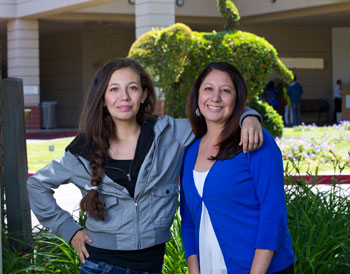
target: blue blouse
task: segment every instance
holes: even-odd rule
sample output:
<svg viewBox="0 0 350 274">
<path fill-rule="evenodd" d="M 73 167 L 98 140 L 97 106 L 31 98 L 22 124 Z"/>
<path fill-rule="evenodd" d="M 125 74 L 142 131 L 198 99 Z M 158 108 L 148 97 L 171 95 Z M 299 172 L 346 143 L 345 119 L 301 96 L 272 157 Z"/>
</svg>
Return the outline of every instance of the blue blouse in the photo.
<svg viewBox="0 0 350 274">
<path fill-rule="evenodd" d="M 195 253 L 199 259 L 199 227 L 202 208 L 202 199 L 206 206 L 216 235 L 223 254 L 228 273 L 249 273 L 255 252 L 255 248 L 274 250 L 274 255 L 267 273 L 271 273 L 283 270 L 294 263 L 294 255 L 291 238 L 287 226 L 287 217 L 284 190 L 283 162 L 281 153 L 274 139 L 267 131 L 263 129 L 264 141 L 263 146 L 258 150 L 246 154 L 240 153 L 231 159 L 222 161 L 218 160 L 212 166 L 206 178 L 202 198 L 198 195 L 193 178 L 193 171 L 201 138 L 199 139 L 187 149 L 184 160 L 181 181 L 181 190 L 180 209 L 182 220 L 182 236 L 186 257 L 187 258 Z"/>
</svg>

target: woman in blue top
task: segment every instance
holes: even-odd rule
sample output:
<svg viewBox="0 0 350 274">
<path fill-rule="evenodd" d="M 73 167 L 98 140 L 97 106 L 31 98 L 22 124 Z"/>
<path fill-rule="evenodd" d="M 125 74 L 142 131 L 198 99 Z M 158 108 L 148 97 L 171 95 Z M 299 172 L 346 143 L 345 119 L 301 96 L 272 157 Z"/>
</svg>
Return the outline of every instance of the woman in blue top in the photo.
<svg viewBox="0 0 350 274">
<path fill-rule="evenodd" d="M 197 140 L 186 151 L 182 170 L 181 195 L 182 237 L 190 274 L 197 273 L 209 274 L 214 273 L 293 273 L 294 256 L 291 239 L 287 226 L 287 218 L 284 191 L 284 183 L 282 155 L 272 136 L 265 130 L 263 131 L 264 143 L 261 149 L 244 154 L 239 144 L 240 135 L 239 118 L 245 106 L 247 90 L 244 80 L 238 70 L 229 63 L 220 62 L 210 64 L 204 69 L 196 80 L 190 92 L 187 107 L 187 113 Z"/>
</svg>

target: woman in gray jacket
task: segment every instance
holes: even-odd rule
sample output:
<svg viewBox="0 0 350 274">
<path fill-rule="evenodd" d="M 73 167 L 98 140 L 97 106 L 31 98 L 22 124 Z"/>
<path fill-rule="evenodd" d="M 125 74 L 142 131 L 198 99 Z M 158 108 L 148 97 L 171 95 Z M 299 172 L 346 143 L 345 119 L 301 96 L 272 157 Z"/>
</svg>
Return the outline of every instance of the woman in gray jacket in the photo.
<svg viewBox="0 0 350 274">
<path fill-rule="evenodd" d="M 30 178 L 27 185 L 32 209 L 41 223 L 73 245 L 77 251 L 82 264 L 80 273 L 161 273 L 166 242 L 170 239 L 170 228 L 176 211 L 178 188 L 178 178 L 185 149 L 195 139 L 187 119 L 176 119 L 166 116 L 158 118 L 152 115 L 155 105 L 156 97 L 151 79 L 139 64 L 131 60 L 115 60 L 108 63 L 98 70 L 92 81 L 89 93 L 82 112 L 78 135 L 69 145 L 61 158 L 53 161 Z M 80 205 L 81 209 L 87 213 L 86 230 L 77 224 L 69 213 L 58 207 L 51 190 L 69 182 L 73 183 L 80 189 L 83 196 Z M 243 122 L 244 141 L 244 149 L 254 149 L 263 143 L 260 122 L 254 117 L 249 117 Z M 248 109 L 242 117 L 250 115 L 258 115 L 255 111 Z"/>
</svg>

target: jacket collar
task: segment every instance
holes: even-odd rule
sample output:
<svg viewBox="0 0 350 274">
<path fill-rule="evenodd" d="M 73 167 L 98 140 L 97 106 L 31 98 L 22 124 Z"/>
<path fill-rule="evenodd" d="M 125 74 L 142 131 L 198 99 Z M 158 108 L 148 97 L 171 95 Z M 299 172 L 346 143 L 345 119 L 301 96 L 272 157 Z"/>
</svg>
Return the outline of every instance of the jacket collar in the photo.
<svg viewBox="0 0 350 274">
<path fill-rule="evenodd" d="M 141 132 L 135 154 L 135 158 L 137 158 L 138 154 L 144 154 L 143 158 L 147 153 L 153 140 L 154 134 L 153 128 L 157 120 L 155 119 L 147 119 L 143 124 L 141 128 Z M 74 139 L 66 148 L 65 151 L 68 151 L 73 154 L 84 158 L 89 161 L 90 161 L 92 153 L 92 142 L 87 140 L 86 136 L 80 132 Z M 145 150 L 147 150 L 145 154 Z M 147 143 L 147 145 L 144 144 Z"/>
</svg>

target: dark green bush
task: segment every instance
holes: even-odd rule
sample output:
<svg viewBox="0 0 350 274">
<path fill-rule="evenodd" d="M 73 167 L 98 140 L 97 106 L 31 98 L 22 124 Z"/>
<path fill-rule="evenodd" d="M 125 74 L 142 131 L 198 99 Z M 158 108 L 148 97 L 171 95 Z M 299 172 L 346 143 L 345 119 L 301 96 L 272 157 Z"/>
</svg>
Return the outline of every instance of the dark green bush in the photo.
<svg viewBox="0 0 350 274">
<path fill-rule="evenodd" d="M 283 121 L 281 117 L 273 108 L 273 107 L 268 104 L 267 103 L 260 100 L 252 100 L 250 104 L 250 108 L 251 107 L 260 113 L 262 116 L 263 121 L 262 122 L 262 126 L 268 130 L 274 137 L 278 136 L 282 136 L 283 132 Z"/>
<path fill-rule="evenodd" d="M 258 96 L 262 91 L 268 81 L 273 70 L 277 73 L 278 77 L 287 82 L 291 80 L 292 74 L 281 62 L 278 58 L 277 53 L 273 46 L 264 39 L 253 34 L 236 30 L 233 27 L 238 24 L 239 14 L 233 3 L 229 1 L 218 0 L 218 7 L 226 20 L 226 31 L 218 33 L 214 31 L 209 33 L 191 31 L 189 27 L 183 24 L 176 24 L 165 29 L 150 31 L 139 38 L 130 48 L 129 57 L 141 63 L 151 74 L 156 84 L 165 95 L 165 101 L 164 105 L 166 113 L 175 117 L 185 117 L 185 109 L 188 92 L 192 83 L 199 73 L 208 63 L 216 61 L 226 61 L 235 65 L 240 71 L 246 81 L 249 93 L 248 98 L 248 106 L 258 105 Z M 276 112 L 272 109 L 260 107 L 260 114 L 267 119 L 274 118 L 270 120 L 266 120 L 265 124 L 273 136 L 281 136 L 283 124 L 279 123 L 279 119 L 274 119 L 278 114 L 273 115 L 269 112 Z M 269 111 L 267 115 L 264 110 Z"/>
</svg>

